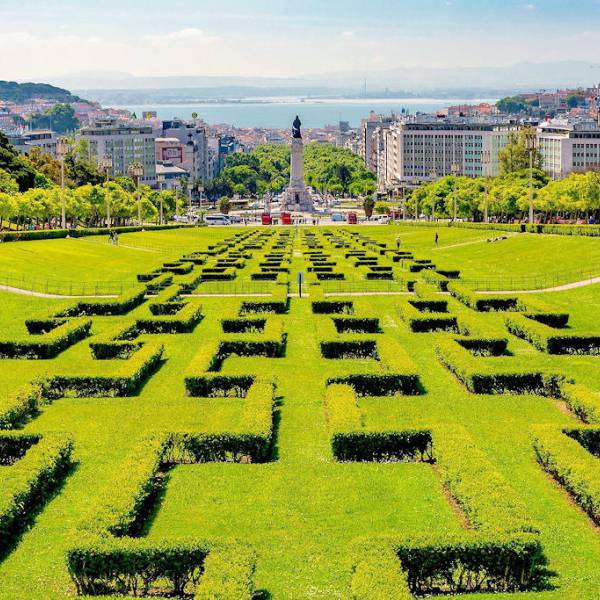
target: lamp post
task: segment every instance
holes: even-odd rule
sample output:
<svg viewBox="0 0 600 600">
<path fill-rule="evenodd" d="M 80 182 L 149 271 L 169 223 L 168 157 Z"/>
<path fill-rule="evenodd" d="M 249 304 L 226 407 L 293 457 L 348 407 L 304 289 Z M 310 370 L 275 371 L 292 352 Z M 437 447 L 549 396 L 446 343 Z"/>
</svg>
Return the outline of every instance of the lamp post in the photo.
<svg viewBox="0 0 600 600">
<path fill-rule="evenodd" d="M 455 222 L 457 219 L 457 211 L 456 188 L 456 181 L 453 181 L 452 191 L 453 201 L 453 217 L 452 221 Z M 456 178 L 460 172 L 460 167 L 459 162 L 453 161 L 451 167 L 451 172 L 453 177 Z"/>
<path fill-rule="evenodd" d="M 57 139 L 56 151 L 60 161 L 61 169 L 61 228 L 66 230 L 66 210 L 65 187 L 65 159 L 70 147 L 69 141 L 65 137 Z"/>
<path fill-rule="evenodd" d="M 436 201 L 435 194 L 432 194 L 432 209 L 431 220 L 435 221 L 435 217 Z M 437 171 L 435 167 L 430 171 L 430 176 L 433 182 L 437 181 Z"/>
<path fill-rule="evenodd" d="M 104 155 L 99 161 L 99 165 L 101 169 L 105 174 L 105 182 L 107 183 L 109 179 L 109 174 L 113 167 L 113 160 L 111 155 Z M 107 195 L 106 206 L 106 227 L 110 227 L 111 223 L 110 202 Z"/>
<path fill-rule="evenodd" d="M 534 155 L 537 150 L 537 135 L 535 130 L 531 127 L 525 132 L 525 145 L 526 149 L 529 154 L 529 224 L 534 224 L 533 190 L 533 161 Z"/>
<path fill-rule="evenodd" d="M 488 178 L 490 174 L 489 172 L 491 163 L 491 153 L 488 149 L 481 152 L 481 163 L 483 168 L 484 178 L 485 197 L 484 202 L 484 222 L 489 224 L 489 185 Z"/>
<path fill-rule="evenodd" d="M 139 191 L 139 180 L 144 174 L 144 169 L 142 163 L 135 162 L 130 164 L 127 170 L 128 175 L 134 180 L 135 186 L 137 203 L 138 213 L 138 225 L 142 225 L 141 212 L 141 197 Z"/>
</svg>

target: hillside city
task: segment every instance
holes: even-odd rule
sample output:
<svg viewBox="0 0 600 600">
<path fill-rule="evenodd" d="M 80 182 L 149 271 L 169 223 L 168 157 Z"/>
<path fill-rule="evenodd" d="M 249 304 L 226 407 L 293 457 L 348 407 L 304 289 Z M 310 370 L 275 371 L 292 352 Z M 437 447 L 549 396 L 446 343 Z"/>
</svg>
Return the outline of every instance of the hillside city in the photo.
<svg viewBox="0 0 600 600">
<path fill-rule="evenodd" d="M 510 134 L 528 127 L 535 129 L 544 169 L 551 179 L 561 179 L 572 173 L 582 173 L 600 168 L 600 85 L 595 87 L 524 93 L 496 102 L 451 106 L 432 113 L 410 113 L 404 109 L 398 114 L 383 115 L 372 111 L 357 125 L 342 121 L 335 125 L 304 129 L 304 141 L 328 144 L 347 149 L 361 158 L 368 170 L 376 176 L 377 190 L 380 194 L 401 194 L 420 185 L 447 176 L 490 177 L 499 175 L 499 155 L 509 142 Z M 56 159 L 61 135 L 67 134 L 86 141 L 90 160 L 103 167 L 111 177 L 126 175 L 132 163 L 141 163 L 144 172 L 139 181 L 154 188 L 166 190 L 183 189 L 195 199 L 202 195 L 203 186 L 223 172 L 229 155 L 246 153 L 263 144 L 283 145 L 289 143 L 289 129 L 243 128 L 205 122 L 200 114 L 187 119 L 160 120 L 152 109 L 139 114 L 84 100 L 53 86 L 43 86 L 38 96 L 34 87 L 25 99 L 7 94 L 0 101 L 0 130 L 19 153 L 24 154 L 36 146 Z"/>
</svg>

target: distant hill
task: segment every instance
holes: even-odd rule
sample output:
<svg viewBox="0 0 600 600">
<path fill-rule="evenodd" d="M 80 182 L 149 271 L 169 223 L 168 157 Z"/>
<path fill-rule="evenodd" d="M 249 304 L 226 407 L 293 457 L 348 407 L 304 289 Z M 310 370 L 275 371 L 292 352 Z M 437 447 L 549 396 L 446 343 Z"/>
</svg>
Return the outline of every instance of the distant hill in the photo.
<svg viewBox="0 0 600 600">
<path fill-rule="evenodd" d="M 16 102 L 23 102 L 35 98 L 42 98 L 59 102 L 74 102 L 79 100 L 80 98 L 71 94 L 71 92 L 65 89 L 42 83 L 20 83 L 0 80 L 0 100 Z"/>
</svg>

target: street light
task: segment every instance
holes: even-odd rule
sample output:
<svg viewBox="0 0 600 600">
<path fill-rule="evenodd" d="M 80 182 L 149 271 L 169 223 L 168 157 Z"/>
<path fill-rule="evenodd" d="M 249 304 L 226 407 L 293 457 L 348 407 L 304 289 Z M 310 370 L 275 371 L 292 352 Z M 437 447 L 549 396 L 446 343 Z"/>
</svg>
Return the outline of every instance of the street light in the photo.
<svg viewBox="0 0 600 600">
<path fill-rule="evenodd" d="M 61 169 L 61 225 L 62 229 L 66 229 L 66 212 L 65 189 L 65 158 L 70 149 L 70 143 L 68 139 L 63 137 L 58 139 L 57 142 L 56 151 L 60 161 Z"/>
<path fill-rule="evenodd" d="M 453 202 L 453 222 L 457 221 L 457 212 L 456 189 L 456 181 L 454 181 L 452 186 Z M 453 161 L 451 167 L 451 171 L 452 175 L 456 178 L 460 172 L 460 165 L 457 161 Z"/>
<path fill-rule="evenodd" d="M 532 127 L 525 130 L 525 147 L 529 155 L 529 224 L 533 224 L 534 220 L 533 193 L 533 158 L 538 146 L 537 133 Z"/>
<path fill-rule="evenodd" d="M 135 162 L 130 164 L 127 170 L 128 175 L 134 180 L 136 192 L 136 196 L 138 208 L 138 225 L 142 225 L 141 212 L 141 197 L 139 191 L 139 180 L 144 174 L 144 169 L 142 164 L 138 162 Z"/>
<path fill-rule="evenodd" d="M 107 183 L 109 179 L 109 174 L 113 167 L 113 159 L 111 155 L 103 155 L 99 162 L 100 169 L 105 173 L 105 182 Z M 110 228 L 111 224 L 110 203 L 107 196 L 106 205 L 106 226 Z"/>
<path fill-rule="evenodd" d="M 491 163 L 491 154 L 490 150 L 483 150 L 481 154 L 481 163 L 483 168 L 484 178 L 485 197 L 484 208 L 484 222 L 489 224 L 489 183 L 488 178 L 490 175 L 489 171 Z"/>
</svg>

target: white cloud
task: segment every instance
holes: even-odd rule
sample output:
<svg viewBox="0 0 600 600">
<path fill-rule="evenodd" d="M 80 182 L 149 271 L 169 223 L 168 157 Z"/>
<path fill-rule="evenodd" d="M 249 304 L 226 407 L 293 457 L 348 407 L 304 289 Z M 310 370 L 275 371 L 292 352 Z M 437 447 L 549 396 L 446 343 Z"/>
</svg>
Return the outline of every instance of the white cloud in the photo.
<svg viewBox="0 0 600 600">
<path fill-rule="evenodd" d="M 171 32 L 160 34 L 154 34 L 146 35 L 142 38 L 152 43 L 162 44 L 172 42 L 197 42 L 210 43 L 218 41 L 220 38 L 217 36 L 209 36 L 202 29 L 190 27 L 191 28 L 185 28 L 178 31 Z"/>
<path fill-rule="evenodd" d="M 344 31 L 340 33 L 340 37 L 348 39 L 354 37 L 354 32 L 352 31 Z"/>
</svg>

